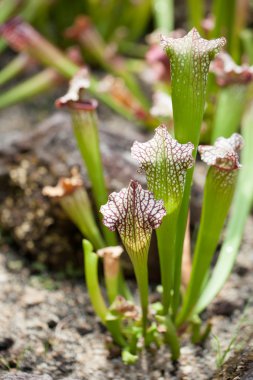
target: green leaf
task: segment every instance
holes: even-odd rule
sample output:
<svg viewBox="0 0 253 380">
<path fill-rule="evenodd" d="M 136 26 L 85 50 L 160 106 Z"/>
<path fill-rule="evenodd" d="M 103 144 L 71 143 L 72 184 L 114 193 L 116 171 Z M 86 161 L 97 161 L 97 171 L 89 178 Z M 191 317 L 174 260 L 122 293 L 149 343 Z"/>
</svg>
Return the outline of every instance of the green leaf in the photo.
<svg viewBox="0 0 253 380">
<path fill-rule="evenodd" d="M 202 1 L 204 0 L 187 0 L 188 16 L 188 22 L 190 27 L 196 26 L 194 27 L 200 28 L 201 26 L 202 21 L 204 17 L 205 9 L 205 2 Z"/>
<path fill-rule="evenodd" d="M 124 245 L 132 260 L 134 261 L 138 260 L 140 261 L 147 256 L 152 230 L 159 227 L 166 212 L 163 206 L 163 200 L 155 200 L 154 196 L 149 190 L 143 190 L 140 184 L 135 181 L 131 181 L 128 187 L 123 189 L 118 193 L 115 192 L 110 195 L 107 204 L 102 206 L 100 210 L 104 217 L 103 222 L 111 231 L 118 230 Z"/>
<path fill-rule="evenodd" d="M 211 166 L 208 172 L 204 192 L 203 205 L 199 230 L 193 258 L 193 263 L 190 281 L 184 299 L 182 309 L 179 314 L 177 320 L 177 324 L 180 325 L 192 315 L 192 311 L 200 296 L 207 275 L 210 269 L 211 261 L 218 243 L 223 226 L 229 210 L 234 192 L 238 171 L 240 167 L 238 153 L 242 146 L 242 137 L 237 134 L 233 134 L 229 139 L 219 138 L 216 142 L 214 146 L 200 146 L 199 150 L 202 160 Z"/>
<path fill-rule="evenodd" d="M 138 355 L 133 355 L 127 348 L 122 351 L 122 359 L 125 364 L 132 365 L 136 363 L 138 359 Z"/>
<path fill-rule="evenodd" d="M 93 248 L 90 242 L 84 239 L 83 241 L 84 263 L 84 267 L 86 283 L 93 308 L 103 324 L 107 327 L 111 334 L 115 342 L 119 345 L 123 347 L 126 343 L 121 331 L 121 327 L 120 322 L 116 316 L 112 315 L 106 305 L 100 289 L 98 277 L 98 256 L 93 252 Z"/>
<path fill-rule="evenodd" d="M 83 241 L 84 261 L 84 267 L 86 282 L 88 290 L 92 305 L 96 313 L 104 324 L 106 324 L 106 317 L 108 313 L 108 310 L 104 301 L 99 285 L 97 269 L 98 263 L 98 256 L 93 252 L 93 248 L 90 242 L 84 239 Z"/>
<path fill-rule="evenodd" d="M 194 27 L 187 35 L 182 38 L 168 38 L 164 36 L 161 37 L 161 43 L 169 58 L 171 70 L 172 99 L 175 136 L 180 143 L 186 143 L 190 141 L 194 144 L 195 148 L 192 156 L 196 157 L 196 149 L 199 142 L 200 129 L 203 117 L 205 102 L 207 80 L 210 62 L 226 43 L 225 37 L 209 41 L 202 38 Z M 183 199 L 178 219 L 176 243 L 174 283 L 173 312 L 175 314 L 179 305 L 181 278 L 181 268 L 183 244 L 187 219 L 192 179 L 194 169 L 190 169 L 187 174 Z"/>
<path fill-rule="evenodd" d="M 149 190 L 143 190 L 140 184 L 135 181 L 131 181 L 128 187 L 123 189 L 118 193 L 115 192 L 110 195 L 108 202 L 100 210 L 104 217 L 103 222 L 112 232 L 117 229 L 133 264 L 140 294 L 142 310 L 143 320 L 142 324 L 143 328 L 143 336 L 147 335 L 146 334 L 148 303 L 148 275 L 147 264 L 148 252 L 152 231 L 160 226 L 162 219 L 166 213 L 162 200 L 157 201 Z"/>
<path fill-rule="evenodd" d="M 194 309 L 194 313 L 200 313 L 213 300 L 224 284 L 231 272 L 238 252 L 243 235 L 245 224 L 253 202 L 253 181 L 249 179 L 253 178 L 253 151 L 252 147 L 253 141 L 253 107 L 251 105 L 244 117 L 242 123 L 242 133 L 245 141 L 245 145 L 242 154 L 242 163 L 243 165 L 239 175 L 237 187 L 234 198 L 231 217 L 228 222 L 226 234 L 219 257 L 212 274 L 204 289 L 198 302 Z"/>
<path fill-rule="evenodd" d="M 154 193 L 156 199 L 161 199 L 164 201 L 164 205 L 168 214 L 172 213 L 180 205 L 183 195 L 187 169 L 193 166 L 194 161 L 192 155 L 194 147 L 193 143 L 181 144 L 170 136 L 165 125 L 162 125 L 156 128 L 154 138 L 145 143 L 134 142 L 131 152 L 133 156 L 140 164 L 139 172 L 145 172 L 147 180 L 148 189 Z"/>
<path fill-rule="evenodd" d="M 132 156 L 137 159 L 140 165 L 140 171 L 144 171 L 146 175 L 148 185 L 148 189 L 154 193 L 156 199 L 163 199 L 167 213 L 162 225 L 157 231 L 157 235 L 163 291 L 163 299 L 164 313 L 167 314 L 170 302 L 174 277 L 176 228 L 179 208 L 183 197 L 187 169 L 193 166 L 194 161 L 192 154 L 194 147 L 193 143 L 181 144 L 170 136 L 165 125 L 161 125 L 156 129 L 154 138 L 145 143 L 141 143 L 135 142 L 132 148 Z"/>
</svg>

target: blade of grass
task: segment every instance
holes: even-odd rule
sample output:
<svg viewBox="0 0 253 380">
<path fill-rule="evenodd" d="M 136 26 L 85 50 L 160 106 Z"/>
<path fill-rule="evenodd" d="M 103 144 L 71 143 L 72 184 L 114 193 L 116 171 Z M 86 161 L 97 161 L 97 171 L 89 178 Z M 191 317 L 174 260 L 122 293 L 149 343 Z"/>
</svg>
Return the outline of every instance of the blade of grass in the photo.
<svg viewBox="0 0 253 380">
<path fill-rule="evenodd" d="M 58 73 L 54 70 L 49 68 L 50 69 L 46 69 L 30 78 L 22 83 L 17 85 L 13 88 L 5 92 L 0 95 L 0 109 L 2 109 L 9 106 L 25 100 L 51 89 L 57 85 L 61 82 L 61 78 Z"/>
<path fill-rule="evenodd" d="M 25 70 L 31 61 L 31 59 L 28 55 L 21 53 L 19 55 L 15 57 L 12 61 L 8 63 L 8 65 L 3 68 L 0 72 L 0 85 L 3 85 L 10 80 L 17 76 Z"/>
<path fill-rule="evenodd" d="M 2 0 L 0 4 L 0 24 L 4 23 L 7 19 L 8 20 L 23 2 L 22 0 Z"/>
<path fill-rule="evenodd" d="M 4 23 L 5 22 L 12 16 L 22 3 L 22 0 L 2 0 L 2 2 L 0 2 L 0 24 Z M 0 42 L 0 53 L 2 53 L 5 49 L 7 46 L 7 44 L 1 37 Z"/>
</svg>

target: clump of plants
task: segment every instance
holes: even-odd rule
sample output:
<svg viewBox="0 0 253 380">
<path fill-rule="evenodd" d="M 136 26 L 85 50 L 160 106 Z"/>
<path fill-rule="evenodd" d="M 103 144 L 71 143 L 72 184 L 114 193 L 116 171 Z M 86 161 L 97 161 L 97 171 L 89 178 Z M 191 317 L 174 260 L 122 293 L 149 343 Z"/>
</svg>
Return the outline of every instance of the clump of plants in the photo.
<svg viewBox="0 0 253 380">
<path fill-rule="evenodd" d="M 240 169 L 239 154 L 244 140 L 237 132 L 228 137 L 218 137 L 213 145 L 199 145 L 200 131 L 205 105 L 207 82 L 210 62 L 226 43 L 224 38 L 209 40 L 202 39 L 196 29 L 192 29 L 186 36 L 179 38 L 161 37 L 161 43 L 170 60 L 172 105 L 174 130 L 169 132 L 167 126 L 163 123 L 155 129 L 154 136 L 146 143 L 134 142 L 131 154 L 139 165 L 139 171 L 146 175 L 147 190 L 131 178 L 128 187 L 110 194 L 108 199 L 99 146 L 98 122 L 96 114 L 97 102 L 86 97 L 90 82 L 86 69 L 81 71 L 72 79 L 68 93 L 56 102 L 57 106 L 67 108 L 71 114 L 74 133 L 91 182 L 93 199 L 100 217 L 95 219 L 88 194 L 83 186 L 79 173 L 73 172 L 71 178 L 61 180 L 56 188 L 44 188 L 44 194 L 56 199 L 84 235 L 83 245 L 86 283 L 94 310 L 110 333 L 115 343 L 121 347 L 124 363 L 135 363 L 141 350 L 165 344 L 170 348 L 172 360 L 177 360 L 180 355 L 180 334 L 187 328 L 192 335 L 192 341 L 198 342 L 206 338 L 210 327 L 202 328 L 199 315 L 208 305 L 224 283 L 231 269 L 235 254 L 228 260 L 229 271 L 219 270 L 219 284 L 213 280 L 211 264 L 231 205 Z M 190 250 L 184 247 L 193 174 L 197 152 L 208 167 L 205 183 L 201 216 L 198 233 L 194 246 L 194 253 L 188 281 L 182 287 L 182 269 L 183 255 L 190 255 Z M 160 299 L 152 304 L 149 300 L 148 258 L 153 230 L 156 234 L 161 276 Z M 123 248 L 129 256 L 133 266 L 139 292 L 139 303 L 132 295 L 125 281 L 120 260 Z M 107 295 L 106 300 L 99 286 L 98 262 L 102 260 Z M 230 251 L 238 251 L 238 240 L 230 243 Z M 244 126 L 247 131 L 249 122 L 246 117 Z M 118 246 L 118 235 L 123 245 Z"/>
</svg>

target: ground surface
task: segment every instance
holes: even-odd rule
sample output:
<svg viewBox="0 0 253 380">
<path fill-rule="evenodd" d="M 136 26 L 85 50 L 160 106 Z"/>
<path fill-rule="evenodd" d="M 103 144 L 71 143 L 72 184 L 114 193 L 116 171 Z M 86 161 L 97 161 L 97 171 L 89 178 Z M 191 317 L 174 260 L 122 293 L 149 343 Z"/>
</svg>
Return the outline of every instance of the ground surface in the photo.
<svg viewBox="0 0 253 380">
<path fill-rule="evenodd" d="M 252 273 L 253 267 L 253 238 L 252 234 L 253 220 L 248 221 L 245 237 L 235 270 L 224 289 L 205 315 L 213 324 L 212 335 L 203 347 L 191 345 L 186 337 L 183 338 L 181 359 L 177 366 L 173 366 L 170 361 L 169 352 L 165 349 L 155 353 L 148 353 L 141 358 L 138 364 L 128 367 L 124 366 L 119 358 L 109 359 L 105 344 L 105 333 L 94 316 L 84 284 L 80 281 L 55 279 L 47 273 L 38 274 L 32 265 L 20 259 L 19 255 L 12 253 L 6 243 L 2 248 L 0 259 L 0 366 L 2 375 L 11 372 L 21 371 L 37 374 L 48 374 L 54 379 L 61 379 L 70 376 L 75 379 L 87 379 L 102 380 L 106 379 L 123 380 L 147 379 L 158 380 L 166 379 L 205 380 L 215 378 L 216 362 L 228 347 L 232 339 L 236 337 L 233 347 L 250 349 L 249 342 L 253 335 L 252 315 L 253 309 L 252 295 L 253 281 Z M 216 350 L 220 343 L 220 353 Z M 230 354 L 234 353 L 232 348 Z M 235 377 L 239 379 L 244 377 Z"/>
</svg>

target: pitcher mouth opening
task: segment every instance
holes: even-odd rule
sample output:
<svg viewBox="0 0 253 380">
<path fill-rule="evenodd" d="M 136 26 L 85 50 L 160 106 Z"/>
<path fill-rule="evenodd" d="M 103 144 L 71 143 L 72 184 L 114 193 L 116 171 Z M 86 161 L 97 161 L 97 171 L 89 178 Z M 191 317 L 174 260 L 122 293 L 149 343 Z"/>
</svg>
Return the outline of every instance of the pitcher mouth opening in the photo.
<svg viewBox="0 0 253 380">
<path fill-rule="evenodd" d="M 69 101 L 65 103 L 61 102 L 61 101 L 59 98 L 56 102 L 56 106 L 59 108 L 68 107 L 74 110 L 80 110 L 84 111 L 91 112 L 97 109 L 98 105 L 98 103 L 96 99 L 81 100 L 75 101 Z"/>
</svg>

